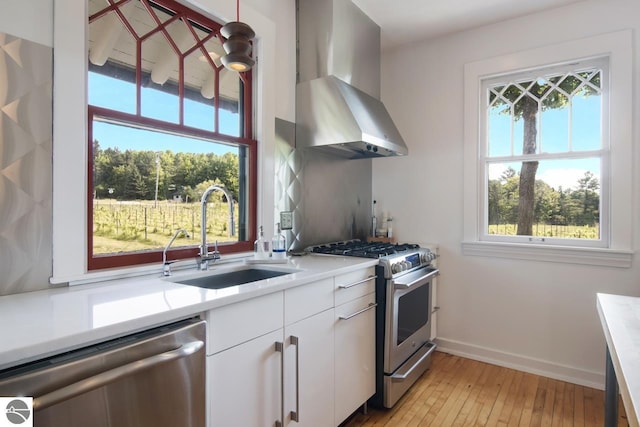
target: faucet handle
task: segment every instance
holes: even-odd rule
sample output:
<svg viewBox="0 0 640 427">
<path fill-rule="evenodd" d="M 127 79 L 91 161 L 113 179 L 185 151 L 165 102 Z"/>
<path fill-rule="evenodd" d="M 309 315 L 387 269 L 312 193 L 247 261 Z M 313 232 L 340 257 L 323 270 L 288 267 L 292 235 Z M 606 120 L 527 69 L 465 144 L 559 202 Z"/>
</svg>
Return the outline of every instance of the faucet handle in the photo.
<svg viewBox="0 0 640 427">
<path fill-rule="evenodd" d="M 163 264 L 163 275 L 164 277 L 168 277 L 171 276 L 171 269 L 170 264 L 171 264 L 175 261 L 165 261 Z"/>
<path fill-rule="evenodd" d="M 214 244 L 214 251 L 211 253 L 213 261 L 214 260 L 219 260 L 221 257 L 220 253 L 218 250 L 218 240 L 216 240 Z"/>
</svg>

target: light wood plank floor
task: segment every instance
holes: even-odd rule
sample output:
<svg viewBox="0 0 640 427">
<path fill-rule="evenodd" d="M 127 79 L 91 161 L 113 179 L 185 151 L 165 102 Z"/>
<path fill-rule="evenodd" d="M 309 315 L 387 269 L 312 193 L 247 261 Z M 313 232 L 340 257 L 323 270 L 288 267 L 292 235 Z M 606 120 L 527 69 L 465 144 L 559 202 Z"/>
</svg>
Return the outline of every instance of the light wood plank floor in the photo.
<svg viewBox="0 0 640 427">
<path fill-rule="evenodd" d="M 431 367 L 398 403 L 390 410 L 370 408 L 367 415 L 357 413 L 344 427 L 393 426 L 433 426 L 437 427 L 468 426 L 604 426 L 604 391 L 597 390 L 439 352 L 435 352 Z M 619 426 L 628 426 L 621 402 Z"/>
</svg>

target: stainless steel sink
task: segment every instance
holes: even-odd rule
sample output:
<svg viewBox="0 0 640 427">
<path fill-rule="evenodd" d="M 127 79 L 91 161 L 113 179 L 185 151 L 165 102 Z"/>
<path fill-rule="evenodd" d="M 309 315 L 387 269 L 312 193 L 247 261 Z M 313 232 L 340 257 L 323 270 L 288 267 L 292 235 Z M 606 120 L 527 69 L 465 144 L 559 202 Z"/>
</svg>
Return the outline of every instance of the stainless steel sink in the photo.
<svg viewBox="0 0 640 427">
<path fill-rule="evenodd" d="M 221 289 L 262 280 L 286 275 L 295 273 L 297 270 L 290 271 L 275 270 L 249 267 L 232 271 L 220 272 L 215 272 L 211 274 L 186 277 L 182 279 L 175 278 L 171 280 L 172 282 L 187 285 L 210 289 Z"/>
</svg>

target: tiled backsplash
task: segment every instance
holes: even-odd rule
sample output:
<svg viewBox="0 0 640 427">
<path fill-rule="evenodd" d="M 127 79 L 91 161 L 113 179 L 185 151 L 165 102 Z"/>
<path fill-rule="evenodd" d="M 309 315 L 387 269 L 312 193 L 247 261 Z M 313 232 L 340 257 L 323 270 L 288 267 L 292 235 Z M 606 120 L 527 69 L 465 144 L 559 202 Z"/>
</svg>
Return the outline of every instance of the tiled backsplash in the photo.
<svg viewBox="0 0 640 427">
<path fill-rule="evenodd" d="M 52 48 L 0 32 L 0 296 L 48 288 L 48 280 L 52 272 Z"/>
</svg>

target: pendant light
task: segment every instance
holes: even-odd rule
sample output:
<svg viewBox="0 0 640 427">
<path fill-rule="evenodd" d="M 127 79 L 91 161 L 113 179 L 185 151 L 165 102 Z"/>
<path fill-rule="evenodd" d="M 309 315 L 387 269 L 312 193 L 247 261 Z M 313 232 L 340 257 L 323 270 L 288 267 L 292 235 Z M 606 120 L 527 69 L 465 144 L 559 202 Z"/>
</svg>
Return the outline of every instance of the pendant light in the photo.
<svg viewBox="0 0 640 427">
<path fill-rule="evenodd" d="M 248 71 L 254 66 L 255 62 L 250 56 L 251 52 L 251 45 L 250 41 L 255 37 L 255 33 L 251 27 L 245 23 L 239 21 L 239 4 L 240 0 L 237 0 L 237 21 L 228 23 L 221 28 L 220 33 L 227 40 L 223 43 L 223 47 L 226 53 L 221 59 L 222 64 L 229 70 L 240 72 Z"/>
</svg>

